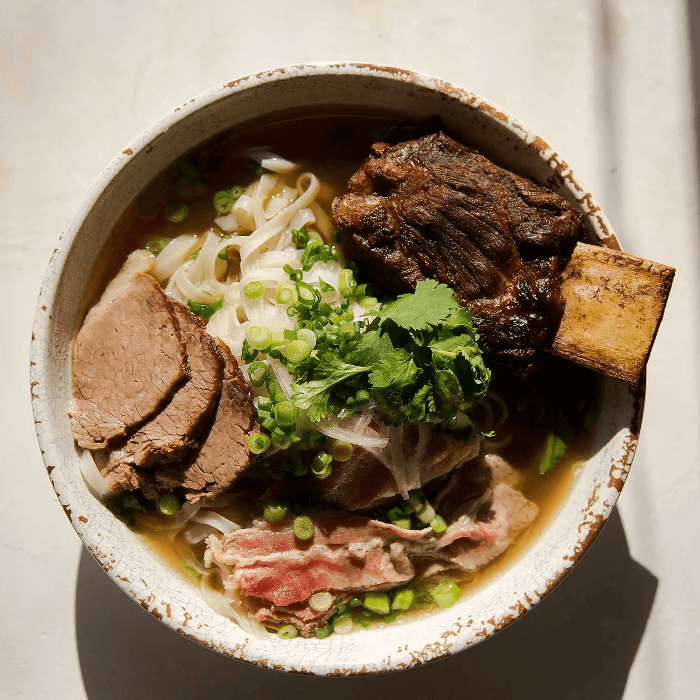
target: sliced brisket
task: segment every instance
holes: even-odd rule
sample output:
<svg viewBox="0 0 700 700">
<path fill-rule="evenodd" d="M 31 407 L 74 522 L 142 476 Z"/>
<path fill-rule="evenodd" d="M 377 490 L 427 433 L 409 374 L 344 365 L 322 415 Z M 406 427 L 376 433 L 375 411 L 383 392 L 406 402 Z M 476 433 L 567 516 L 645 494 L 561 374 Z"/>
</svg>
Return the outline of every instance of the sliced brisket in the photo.
<svg viewBox="0 0 700 700">
<path fill-rule="evenodd" d="M 577 241 L 584 236 L 583 218 L 569 202 L 553 192 L 495 165 L 476 151 L 458 144 L 442 132 L 393 146 L 382 143 L 374 144 L 371 155 L 349 181 L 348 194 L 333 201 L 333 222 L 342 232 L 345 252 L 360 263 L 366 275 L 381 288 L 394 293 L 412 291 L 419 280 L 431 277 L 452 287 L 459 302 L 471 310 L 484 353 L 525 371 L 535 359 L 535 348 L 546 346 L 554 338 L 563 310 L 559 274 Z"/>
<path fill-rule="evenodd" d="M 199 448 L 185 466 L 163 470 L 161 481 L 169 487 L 181 484 L 187 491 L 187 498 L 193 502 L 203 497 L 212 497 L 230 487 L 240 473 L 247 467 L 254 457 L 248 447 L 247 436 L 256 429 L 257 419 L 251 388 L 245 380 L 235 359 L 226 345 L 219 343 L 224 359 L 224 374 L 218 403 L 212 419 L 201 435 Z"/>
<path fill-rule="evenodd" d="M 197 437 L 203 423 L 212 412 L 220 391 L 224 362 L 222 354 L 215 340 L 209 336 L 200 320 L 179 302 L 169 301 L 177 319 L 181 336 L 185 342 L 190 376 L 175 392 L 168 403 L 157 414 L 147 421 L 121 445 L 112 451 L 103 475 L 118 469 L 122 474 L 128 471 L 127 464 L 138 467 L 153 466 L 157 463 L 173 461 L 183 457 L 187 450 L 197 445 Z"/>
<path fill-rule="evenodd" d="M 169 302 L 162 289 L 152 277 L 139 273 L 111 301 L 88 315 L 75 341 L 72 360 L 74 398 L 69 412 L 74 437 L 82 448 L 99 449 L 151 416 L 163 406 L 179 383 L 188 377 L 185 345 L 179 331 L 179 325 Z"/>
</svg>

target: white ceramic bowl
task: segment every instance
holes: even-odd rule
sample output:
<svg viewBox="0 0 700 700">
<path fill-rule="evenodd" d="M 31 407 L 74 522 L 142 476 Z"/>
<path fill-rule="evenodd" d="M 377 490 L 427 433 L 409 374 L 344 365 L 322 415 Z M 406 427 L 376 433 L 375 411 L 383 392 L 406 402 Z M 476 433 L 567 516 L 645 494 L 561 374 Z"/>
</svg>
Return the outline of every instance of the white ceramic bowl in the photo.
<svg viewBox="0 0 700 700">
<path fill-rule="evenodd" d="M 86 194 L 61 237 L 46 274 L 35 314 L 31 352 L 32 400 L 38 439 L 54 489 L 72 524 L 92 555 L 123 590 L 174 630 L 203 645 L 243 661 L 283 670 L 329 675 L 375 673 L 411 667 L 465 649 L 501 629 L 529 610 L 561 581 L 596 537 L 617 499 L 629 469 L 636 446 L 643 405 L 644 385 L 634 387 L 611 380 L 603 381 L 601 414 L 595 429 L 595 454 L 578 470 L 560 508 L 516 560 L 452 608 L 414 620 L 320 640 L 252 639 L 232 622 L 216 614 L 201 601 L 197 588 L 172 572 L 151 550 L 87 491 L 77 467 L 78 450 L 72 440 L 67 411 L 70 394 L 70 347 L 80 322 L 85 289 L 95 260 L 110 230 L 136 195 L 161 171 L 186 152 L 221 131 L 295 107 L 313 114 L 316 108 L 331 105 L 380 111 L 388 108 L 417 118 L 438 114 L 451 131 L 505 167 L 548 186 L 576 204 L 587 219 L 591 234 L 610 247 L 619 247 L 613 233 L 591 196 L 578 186 L 567 164 L 541 139 L 497 107 L 469 91 L 428 76 L 394 68 L 362 64 L 335 63 L 292 66 L 250 76 L 216 87 L 184 104 L 147 129 L 107 166 Z"/>
</svg>

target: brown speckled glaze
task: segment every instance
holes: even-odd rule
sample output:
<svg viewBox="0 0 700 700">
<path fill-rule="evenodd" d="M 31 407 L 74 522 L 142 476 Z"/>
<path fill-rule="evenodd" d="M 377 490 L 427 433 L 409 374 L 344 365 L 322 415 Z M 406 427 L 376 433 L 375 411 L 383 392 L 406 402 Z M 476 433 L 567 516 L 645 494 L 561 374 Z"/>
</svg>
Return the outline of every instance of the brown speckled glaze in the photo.
<svg viewBox="0 0 700 700">
<path fill-rule="evenodd" d="M 77 329 L 88 276 L 106 236 L 128 205 L 153 177 L 187 151 L 221 131 L 263 116 L 301 106 L 312 115 L 316 107 L 335 105 L 381 110 L 387 108 L 419 118 L 439 114 L 452 133 L 504 166 L 548 186 L 576 204 L 585 215 L 591 237 L 616 250 L 620 247 L 602 211 L 575 179 L 569 166 L 541 139 L 497 107 L 469 91 L 428 76 L 401 69 L 364 64 L 335 63 L 290 66 L 231 81 L 181 105 L 134 140 L 107 167 L 85 195 L 54 251 L 36 308 L 31 349 L 31 395 L 39 445 L 58 499 L 86 547 L 116 583 L 155 617 L 190 640 L 231 657 L 268 668 L 306 674 L 345 675 L 380 673 L 413 667 L 468 648 L 510 624 L 532 608 L 564 578 L 594 540 L 609 515 L 625 482 L 636 449 L 644 401 L 644 381 L 636 387 L 612 380 L 603 380 L 601 413 L 595 427 L 595 453 L 578 470 L 560 508 L 522 554 L 493 579 L 449 609 L 422 618 L 320 640 L 260 640 L 247 635 L 232 622 L 213 612 L 201 601 L 197 587 L 171 572 L 136 535 L 124 526 L 87 490 L 77 467 L 78 449 L 72 439 L 66 410 L 70 396 L 70 348 Z"/>
</svg>

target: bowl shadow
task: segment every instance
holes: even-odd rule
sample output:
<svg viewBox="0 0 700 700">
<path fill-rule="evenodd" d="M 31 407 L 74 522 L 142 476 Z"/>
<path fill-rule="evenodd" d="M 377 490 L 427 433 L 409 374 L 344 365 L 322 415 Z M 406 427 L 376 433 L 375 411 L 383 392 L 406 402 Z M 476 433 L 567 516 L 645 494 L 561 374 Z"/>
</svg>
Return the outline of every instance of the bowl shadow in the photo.
<svg viewBox="0 0 700 700">
<path fill-rule="evenodd" d="M 201 647 L 172 632 L 123 594 L 84 549 L 78 569 L 76 596 L 76 643 L 85 691 L 89 700 L 106 700 L 134 697 L 156 700 L 183 697 L 234 697 L 238 700 L 330 695 L 336 700 L 388 699 L 412 697 L 446 699 L 475 694 L 482 700 L 516 698 L 567 699 L 596 697 L 600 700 L 619 700 L 623 695 L 629 671 L 644 632 L 658 586 L 658 578 L 631 558 L 620 516 L 615 509 L 598 539 L 570 576 L 531 613 L 493 637 L 466 652 L 405 672 L 378 676 L 337 679 L 298 676 L 271 671 L 232 660 Z"/>
</svg>

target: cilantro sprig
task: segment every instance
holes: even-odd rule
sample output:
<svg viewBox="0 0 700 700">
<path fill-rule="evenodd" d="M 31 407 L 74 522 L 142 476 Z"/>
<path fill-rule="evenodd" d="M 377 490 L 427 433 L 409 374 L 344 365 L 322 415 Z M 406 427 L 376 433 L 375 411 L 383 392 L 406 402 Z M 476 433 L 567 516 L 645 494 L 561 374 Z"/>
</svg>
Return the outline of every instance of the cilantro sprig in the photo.
<svg viewBox="0 0 700 700">
<path fill-rule="evenodd" d="M 469 312 L 460 307 L 449 288 L 432 280 L 418 282 L 415 293 L 405 294 L 379 308 L 372 315 L 350 325 L 351 333 L 336 332 L 338 316 L 348 313 L 349 294 L 345 295 L 339 309 L 331 309 L 318 293 L 311 303 L 298 304 L 293 312 L 298 316 L 297 328 L 310 328 L 317 333 L 320 342 L 307 360 L 287 367 L 294 378 L 292 401 L 296 407 L 307 412 L 308 418 L 314 422 L 332 415 L 351 413 L 358 404 L 357 397 L 374 400 L 384 421 L 389 424 L 445 421 L 466 410 L 487 391 L 491 373 L 484 363 Z"/>
</svg>

